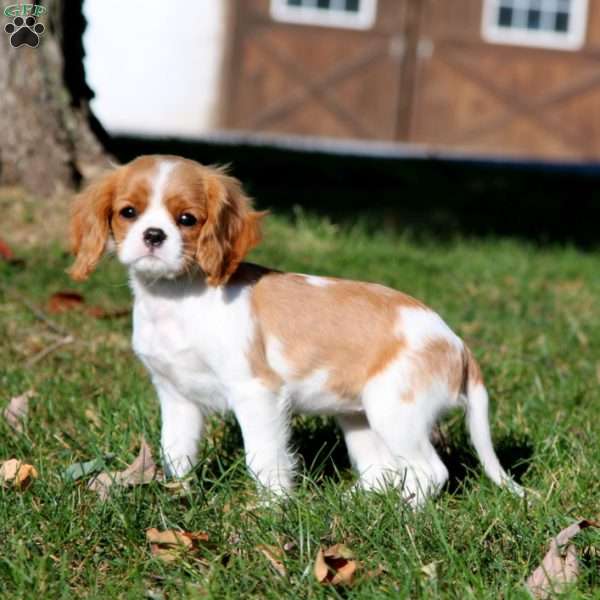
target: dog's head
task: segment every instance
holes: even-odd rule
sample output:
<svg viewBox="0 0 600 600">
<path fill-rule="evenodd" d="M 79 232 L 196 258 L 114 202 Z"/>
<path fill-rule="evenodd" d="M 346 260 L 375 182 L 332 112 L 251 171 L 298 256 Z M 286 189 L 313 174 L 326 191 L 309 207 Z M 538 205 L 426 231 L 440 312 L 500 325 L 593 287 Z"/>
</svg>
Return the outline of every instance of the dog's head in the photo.
<svg viewBox="0 0 600 600">
<path fill-rule="evenodd" d="M 260 242 L 260 221 L 264 214 L 252 210 L 250 200 L 244 193 L 238 180 L 227 175 L 223 169 L 203 166 L 193 161 L 173 156 L 143 156 L 113 171 L 85 189 L 74 201 L 71 218 L 71 246 L 76 259 L 69 272 L 75 280 L 84 280 L 93 271 L 111 241 L 121 262 L 140 275 L 155 279 L 174 278 L 199 266 L 205 274 L 207 283 L 215 286 L 225 283 L 251 248 Z"/>
</svg>

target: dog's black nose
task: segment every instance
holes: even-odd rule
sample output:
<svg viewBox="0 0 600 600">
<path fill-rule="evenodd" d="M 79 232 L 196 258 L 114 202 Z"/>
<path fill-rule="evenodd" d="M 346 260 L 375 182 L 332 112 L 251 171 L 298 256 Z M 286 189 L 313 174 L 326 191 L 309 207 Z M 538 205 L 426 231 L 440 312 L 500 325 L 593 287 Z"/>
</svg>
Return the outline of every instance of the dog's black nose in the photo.
<svg viewBox="0 0 600 600">
<path fill-rule="evenodd" d="M 149 228 L 144 231 L 143 238 L 145 243 L 149 247 L 159 247 L 163 243 L 167 236 L 163 230 L 159 228 Z"/>
</svg>

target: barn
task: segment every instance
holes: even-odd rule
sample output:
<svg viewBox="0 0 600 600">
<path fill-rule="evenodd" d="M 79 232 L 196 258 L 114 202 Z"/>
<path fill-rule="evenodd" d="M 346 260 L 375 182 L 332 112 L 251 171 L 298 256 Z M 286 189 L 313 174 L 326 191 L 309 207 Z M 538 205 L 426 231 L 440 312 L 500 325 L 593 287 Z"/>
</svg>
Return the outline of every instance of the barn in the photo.
<svg viewBox="0 0 600 600">
<path fill-rule="evenodd" d="M 186 61 L 138 53 L 139 66 L 131 56 L 127 68 L 144 72 L 159 59 L 172 65 L 157 80 L 151 96 L 152 114 L 139 119 L 132 132 L 196 136 L 224 130 L 414 144 L 427 150 L 474 155 L 493 155 L 581 162 L 600 158 L 600 3 L 583 0 L 229 0 L 225 2 L 185 2 L 187 17 L 178 24 L 177 38 L 186 50 Z M 102 10 L 109 14 L 112 0 L 85 0 L 89 26 L 87 44 L 89 80 L 98 97 L 94 108 L 110 129 L 117 113 L 122 123 L 133 123 L 123 102 L 114 101 L 114 72 L 102 79 L 94 65 L 102 51 Z M 128 97 L 143 93 L 140 82 Z M 132 85 L 126 73 L 121 91 Z M 148 48 L 165 48 L 165 44 L 148 43 Z M 158 25 L 155 36 L 164 35 Z M 145 13 L 152 2 L 144 1 Z"/>
</svg>

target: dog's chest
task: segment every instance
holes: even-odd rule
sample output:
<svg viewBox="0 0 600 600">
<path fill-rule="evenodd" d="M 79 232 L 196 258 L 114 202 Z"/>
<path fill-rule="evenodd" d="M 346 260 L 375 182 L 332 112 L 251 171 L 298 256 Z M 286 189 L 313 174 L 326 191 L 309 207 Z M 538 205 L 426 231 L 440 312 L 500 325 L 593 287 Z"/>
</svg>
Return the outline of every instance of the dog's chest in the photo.
<svg viewBox="0 0 600 600">
<path fill-rule="evenodd" d="M 150 308 L 146 306 L 137 306 L 134 312 L 134 322 L 133 345 L 135 351 L 150 369 L 154 372 L 169 379 L 176 377 L 178 372 L 192 369 L 198 372 L 203 372 L 207 370 L 208 366 L 203 359 L 203 348 L 198 344 L 198 340 L 206 339 L 201 330 L 201 323 L 195 322 L 185 326 L 186 318 L 182 315 L 178 315 L 169 307 L 154 306 Z"/>
<path fill-rule="evenodd" d="M 217 409 L 225 409 L 227 393 L 226 387 L 229 379 L 244 369 L 244 359 L 240 338 L 235 335 L 236 310 L 223 311 L 221 303 L 193 296 L 181 298 L 135 298 L 134 315 L 133 349 L 152 375 L 157 385 L 160 380 L 167 381 L 182 395 Z"/>
</svg>

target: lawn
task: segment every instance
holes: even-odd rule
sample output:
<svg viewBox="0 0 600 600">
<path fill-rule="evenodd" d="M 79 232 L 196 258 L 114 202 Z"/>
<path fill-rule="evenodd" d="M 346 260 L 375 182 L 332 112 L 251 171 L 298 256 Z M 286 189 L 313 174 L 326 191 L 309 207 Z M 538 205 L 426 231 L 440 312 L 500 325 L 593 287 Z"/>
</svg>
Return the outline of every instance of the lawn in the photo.
<svg viewBox="0 0 600 600">
<path fill-rule="evenodd" d="M 461 413 L 446 417 L 439 434 L 440 453 L 452 472 L 448 489 L 416 515 L 402 505 L 396 493 L 345 495 L 354 480 L 335 426 L 326 419 L 296 419 L 295 443 L 303 458 L 297 493 L 281 507 L 261 508 L 244 468 L 239 433 L 233 422 L 214 418 L 202 449 L 202 458 L 187 491 L 174 489 L 159 480 L 143 486 L 115 489 L 105 503 L 85 487 L 88 477 L 72 482 L 63 476 L 68 465 L 113 454 L 108 468 L 120 471 L 135 458 L 143 435 L 158 458 L 159 414 L 152 387 L 129 347 L 131 324 L 128 316 L 99 319 L 78 310 L 49 315 L 47 304 L 52 293 L 72 289 L 85 295 L 86 305 L 118 312 L 131 304 L 124 270 L 110 257 L 86 284 L 72 284 L 64 272 L 70 261 L 64 242 L 66 203 L 28 198 L 15 189 L 0 192 L 3 227 L 0 234 L 21 261 L 13 264 L 0 260 L 0 405 L 31 388 L 36 389 L 22 435 L 0 422 L 0 461 L 15 457 L 35 465 L 40 475 L 26 491 L 0 487 L 0 597 L 7 598 L 434 598 L 528 598 L 522 583 L 546 553 L 548 540 L 568 524 L 581 518 L 598 519 L 600 490 L 600 253 L 555 246 L 536 247 L 520 240 L 458 238 L 442 242 L 405 233 L 381 232 L 362 224 L 340 227 L 300 212 L 269 217 L 264 242 L 252 255 L 252 260 L 282 269 L 378 281 L 408 292 L 435 308 L 468 343 L 481 363 L 490 390 L 492 432 L 501 460 L 534 495 L 524 501 L 493 485 L 484 477 L 468 443 Z M 348 545 L 360 563 L 352 587 L 323 586 L 316 581 L 312 570 L 317 550 L 336 543 Z M 567 594 L 569 598 L 600 598 L 600 533 L 589 528 L 574 541 L 582 558 L 581 575 Z M 150 528 L 206 532 L 209 540 L 169 564 L 151 554 L 145 531 Z M 281 547 L 286 576 L 278 574 L 259 547 Z M 64 335 L 72 335 L 72 343 L 53 347 Z"/>
</svg>

